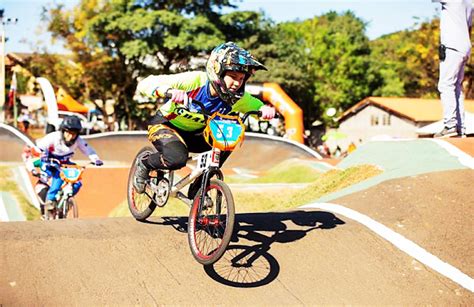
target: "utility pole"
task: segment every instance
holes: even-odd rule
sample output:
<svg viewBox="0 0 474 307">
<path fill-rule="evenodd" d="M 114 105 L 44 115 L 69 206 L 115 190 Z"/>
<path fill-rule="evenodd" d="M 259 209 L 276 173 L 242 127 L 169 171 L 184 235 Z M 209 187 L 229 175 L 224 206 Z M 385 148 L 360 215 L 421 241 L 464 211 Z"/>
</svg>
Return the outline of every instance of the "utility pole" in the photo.
<svg viewBox="0 0 474 307">
<path fill-rule="evenodd" d="M 0 9 L 0 33 L 1 37 L 0 42 L 0 96 L 0 122 L 3 123 L 5 122 L 5 115 L 4 111 L 5 101 L 5 60 L 6 56 L 5 51 L 5 42 L 6 40 L 5 35 L 5 31 L 4 26 L 8 24 L 14 24 L 19 20 L 16 18 L 6 18 L 4 21 L 4 9 Z"/>
</svg>

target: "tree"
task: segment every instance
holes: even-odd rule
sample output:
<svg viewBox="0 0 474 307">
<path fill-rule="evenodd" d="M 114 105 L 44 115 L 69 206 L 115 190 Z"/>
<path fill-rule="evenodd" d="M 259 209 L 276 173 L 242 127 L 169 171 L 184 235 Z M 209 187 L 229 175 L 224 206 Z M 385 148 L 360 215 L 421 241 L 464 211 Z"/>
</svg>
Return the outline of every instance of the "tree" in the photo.
<svg viewBox="0 0 474 307">
<path fill-rule="evenodd" d="M 365 32 L 365 24 L 351 12 L 339 14 L 331 12 L 321 16 L 299 22 L 282 23 L 276 26 L 272 33 L 271 43 L 260 48 L 265 56 L 270 69 L 269 77 L 283 84 L 290 94 L 297 101 L 304 111 L 306 125 L 318 118 L 322 118 L 326 123 L 333 124 L 332 120 L 326 117 L 325 112 L 328 108 L 334 107 L 340 112 L 367 96 L 381 84 L 379 74 L 371 67 L 369 42 Z"/>
<path fill-rule="evenodd" d="M 44 15 L 49 22 L 49 30 L 53 33 L 53 37 L 63 39 L 68 47 L 73 53 L 73 61 L 82 68 L 83 74 L 80 82 L 83 88 L 82 94 L 84 98 L 92 102 L 96 99 L 114 98 L 117 102 L 116 107 L 119 117 L 126 116 L 130 128 L 133 128 L 133 119 L 138 120 L 137 116 L 144 116 L 142 111 L 136 111 L 133 100 L 138 77 L 154 73 L 167 73 L 189 68 L 189 59 L 207 54 L 212 48 L 226 40 L 243 40 L 259 31 L 260 14 L 249 12 L 236 12 L 224 15 L 218 12 L 219 8 L 232 6 L 228 0 L 195 1 L 187 0 L 152 1 L 138 0 L 116 0 L 110 1 L 82 0 L 78 6 L 70 11 L 65 11 L 61 5 L 54 7 Z"/>
<path fill-rule="evenodd" d="M 437 84 L 439 72 L 439 61 L 437 48 L 439 43 L 439 19 L 434 19 L 431 21 L 426 21 L 421 23 L 417 29 L 411 29 L 384 36 L 376 40 L 371 43 L 374 58 L 374 64 L 382 73 L 384 81 L 382 86 L 375 93 L 379 95 L 388 96 L 431 97 L 438 97 Z"/>
</svg>

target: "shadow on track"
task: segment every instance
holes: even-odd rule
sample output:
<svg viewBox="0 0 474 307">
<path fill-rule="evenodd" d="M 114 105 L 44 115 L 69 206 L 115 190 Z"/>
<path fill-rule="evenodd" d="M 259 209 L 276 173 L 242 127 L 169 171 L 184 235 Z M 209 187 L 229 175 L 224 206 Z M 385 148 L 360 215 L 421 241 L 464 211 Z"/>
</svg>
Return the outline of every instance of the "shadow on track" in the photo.
<svg viewBox="0 0 474 307">
<path fill-rule="evenodd" d="M 222 284 L 233 287 L 249 288 L 262 286 L 270 283 L 278 276 L 280 269 L 279 263 L 269 252 L 273 243 L 290 243 L 302 239 L 311 231 L 318 229 L 331 229 L 346 223 L 330 212 L 300 210 L 296 211 L 271 213 L 259 213 L 237 214 L 231 243 L 222 258 L 215 264 L 203 267 L 209 277 Z M 164 217 L 159 221 L 144 221 L 144 223 L 169 226 L 182 233 L 187 233 L 187 217 Z"/>
<path fill-rule="evenodd" d="M 237 242 L 242 244 L 231 244 L 222 258 L 216 263 L 210 266 L 204 267 L 205 272 L 212 278 L 218 282 L 233 287 L 249 288 L 262 286 L 271 282 L 278 276 L 280 269 L 278 261 L 268 252 L 273 243 L 290 243 L 302 239 L 307 233 L 316 229 L 331 229 L 345 223 L 332 213 L 316 211 L 292 211 L 294 212 L 241 214 L 236 216 L 236 224 L 231 242 Z"/>
</svg>

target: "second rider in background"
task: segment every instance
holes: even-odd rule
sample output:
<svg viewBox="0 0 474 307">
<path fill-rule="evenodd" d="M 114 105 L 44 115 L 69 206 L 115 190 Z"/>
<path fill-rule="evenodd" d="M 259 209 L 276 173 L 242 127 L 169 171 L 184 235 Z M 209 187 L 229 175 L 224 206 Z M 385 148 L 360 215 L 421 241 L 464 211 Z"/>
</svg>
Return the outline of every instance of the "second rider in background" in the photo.
<svg viewBox="0 0 474 307">
<path fill-rule="evenodd" d="M 148 139 L 158 151 L 143 160 L 137 160 L 137 169 L 134 187 L 138 193 L 143 193 L 145 189 L 145 184 L 149 177 L 149 173 L 152 169 L 175 170 L 184 167 L 187 161 L 189 152 L 200 153 L 211 149 L 204 138 L 202 132 L 206 125 L 204 116 L 198 112 L 200 107 L 191 103 L 187 109 L 179 108 L 179 104 L 187 104 L 188 97 L 202 102 L 208 113 L 218 112 L 224 114 L 253 111 L 261 111 L 263 119 L 272 119 L 275 115 L 275 108 L 266 105 L 258 99 L 245 92 L 245 84 L 256 70 L 267 70 L 265 66 L 259 62 L 246 50 L 239 47 L 233 42 L 227 42 L 216 47 L 212 52 L 206 64 L 206 72 L 196 71 L 167 75 L 152 75 L 139 82 L 137 89 L 141 94 L 154 99 L 171 95 L 170 100 L 160 108 L 152 119 L 148 127 Z M 222 164 L 231 152 L 222 152 L 221 157 Z M 191 186 L 187 196 L 192 198 L 196 190 Z"/>
<path fill-rule="evenodd" d="M 46 196 L 45 210 L 53 210 L 56 206 L 56 194 L 60 191 L 64 181 L 61 179 L 59 171 L 57 168 L 49 166 L 48 162 L 52 159 L 56 159 L 62 164 L 75 164 L 70 160 L 77 148 L 92 161 L 91 162 L 97 166 L 103 165 L 103 163 L 93 148 L 83 139 L 79 136 L 82 126 L 80 119 L 76 116 L 66 116 L 61 124 L 58 131 L 52 132 L 40 139 L 36 140 L 36 148 L 39 152 L 41 159 L 36 161 L 37 163 L 31 162 L 27 163 L 27 168 L 31 171 L 37 166 L 42 168 L 52 179 L 49 189 Z M 74 184 L 73 189 L 74 196 L 78 192 L 82 185 L 80 181 Z"/>
</svg>

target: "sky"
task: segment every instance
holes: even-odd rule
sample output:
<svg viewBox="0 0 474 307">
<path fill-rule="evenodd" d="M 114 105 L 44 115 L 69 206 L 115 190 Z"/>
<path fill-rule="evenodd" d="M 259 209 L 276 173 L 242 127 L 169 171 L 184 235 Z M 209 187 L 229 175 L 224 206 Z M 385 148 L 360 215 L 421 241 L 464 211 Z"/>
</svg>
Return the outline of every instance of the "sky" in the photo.
<svg viewBox="0 0 474 307">
<path fill-rule="evenodd" d="M 302 20 L 323 14 L 329 11 L 343 12 L 349 10 L 353 11 L 355 15 L 368 23 L 366 33 L 370 39 L 374 39 L 382 35 L 410 28 L 418 21 L 430 20 L 439 14 L 439 3 L 433 3 L 429 0 L 242 0 L 244 1 L 234 0 L 239 10 L 263 11 L 266 16 L 277 22 Z M 60 42 L 51 43 L 51 37 L 45 29 L 46 25 L 41 20 L 42 7 L 52 3 L 62 3 L 68 8 L 72 8 L 80 0 L 0 0 L 0 9 L 5 9 L 4 18 L 18 18 L 17 23 L 4 25 L 7 41 L 5 47 L 5 52 L 32 52 L 36 50 L 41 50 L 46 47 L 49 52 L 67 53 L 66 49 L 62 48 Z"/>
</svg>

